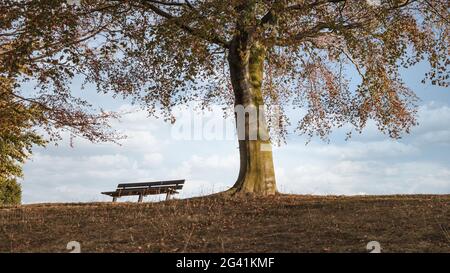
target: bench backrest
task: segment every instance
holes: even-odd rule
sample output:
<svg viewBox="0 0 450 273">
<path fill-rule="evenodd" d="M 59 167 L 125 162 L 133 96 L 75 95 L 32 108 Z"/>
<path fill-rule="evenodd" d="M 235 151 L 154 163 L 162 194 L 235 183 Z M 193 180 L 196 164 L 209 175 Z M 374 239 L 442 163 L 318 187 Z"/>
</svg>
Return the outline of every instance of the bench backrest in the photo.
<svg viewBox="0 0 450 273">
<path fill-rule="evenodd" d="M 118 191 L 119 190 L 136 190 L 153 189 L 157 190 L 166 189 L 181 190 L 183 187 L 185 180 L 173 180 L 169 181 L 162 181 L 150 182 L 128 183 L 122 183 L 117 186 Z"/>
</svg>

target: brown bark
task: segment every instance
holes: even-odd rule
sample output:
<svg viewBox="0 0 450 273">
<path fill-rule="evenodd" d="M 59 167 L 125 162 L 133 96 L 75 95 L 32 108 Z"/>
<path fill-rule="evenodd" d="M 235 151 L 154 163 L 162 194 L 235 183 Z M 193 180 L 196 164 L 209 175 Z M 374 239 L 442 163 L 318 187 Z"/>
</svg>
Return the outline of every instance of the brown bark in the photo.
<svg viewBox="0 0 450 273">
<path fill-rule="evenodd" d="M 240 168 L 239 175 L 235 184 L 229 192 L 236 193 L 250 193 L 262 195 L 272 195 L 277 192 L 272 153 L 271 143 L 268 137 L 268 129 L 266 125 L 263 108 L 264 103 L 261 89 L 263 77 L 263 70 L 265 55 L 265 50 L 260 44 L 256 42 L 250 45 L 246 37 L 241 36 L 234 39 L 230 47 L 229 59 L 231 79 L 234 91 L 235 99 L 235 106 L 242 106 L 246 109 L 253 107 L 256 109 L 258 117 L 255 121 L 246 114 L 245 121 L 245 126 L 237 126 L 239 140 L 240 162 Z M 252 139 L 252 134 L 258 136 Z"/>
</svg>

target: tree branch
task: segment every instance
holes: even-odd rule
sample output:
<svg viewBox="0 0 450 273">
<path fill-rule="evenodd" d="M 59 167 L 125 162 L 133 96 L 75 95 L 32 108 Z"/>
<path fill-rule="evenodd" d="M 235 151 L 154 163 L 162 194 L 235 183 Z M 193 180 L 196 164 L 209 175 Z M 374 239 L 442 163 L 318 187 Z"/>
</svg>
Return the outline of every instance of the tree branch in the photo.
<svg viewBox="0 0 450 273">
<path fill-rule="evenodd" d="M 217 45 L 227 48 L 229 47 L 229 42 L 222 38 L 216 35 L 211 36 L 211 35 L 203 33 L 200 31 L 180 21 L 180 17 L 175 16 L 168 12 L 155 5 L 155 3 L 161 1 L 147 0 L 141 0 L 146 6 L 156 14 L 162 17 L 172 21 L 172 22 L 183 30 L 190 34 L 202 39 L 206 40 Z"/>
</svg>

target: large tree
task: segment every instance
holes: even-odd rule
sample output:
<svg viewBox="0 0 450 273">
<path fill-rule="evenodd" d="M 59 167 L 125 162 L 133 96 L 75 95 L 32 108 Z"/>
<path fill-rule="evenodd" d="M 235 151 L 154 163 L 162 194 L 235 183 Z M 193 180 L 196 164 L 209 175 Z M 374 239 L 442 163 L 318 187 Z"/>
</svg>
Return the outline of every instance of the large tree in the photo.
<svg viewBox="0 0 450 273">
<path fill-rule="evenodd" d="M 215 0 L 83 0 L 77 1 L 47 0 L 7 1 L 1 3 L 1 19 L 8 22 L 0 34 L 2 44 L 1 63 L 23 64 L 26 68 L 10 67 L 20 75 L 23 69 L 28 77 L 54 84 L 45 91 L 67 95 L 67 86 L 74 75 L 82 75 L 86 82 L 96 83 L 98 90 L 130 97 L 147 108 L 150 114 L 161 115 L 171 120 L 173 106 L 200 101 L 203 107 L 218 104 L 256 109 L 258 117 L 256 123 L 248 115 L 243 124 L 237 124 L 239 140 L 240 168 L 237 180 L 230 192 L 265 194 L 277 193 L 271 147 L 271 141 L 284 138 L 289 121 L 286 112 L 287 107 L 302 107 L 308 111 L 298 125 L 298 131 L 310 136 L 317 135 L 325 139 L 333 127 L 351 124 L 354 131 L 361 131 L 369 120 L 374 120 L 381 131 L 396 139 L 416 124 L 417 97 L 402 81 L 399 71 L 400 67 L 409 67 L 423 60 L 429 62 L 430 70 L 423 79 L 439 86 L 449 86 L 449 5 L 447 0 L 303 0 L 233 0 L 229 1 Z M 359 85 L 352 90 L 348 85 L 348 75 L 358 74 Z"/>
<path fill-rule="evenodd" d="M 33 128 L 35 123 L 41 119 L 42 113 L 38 108 L 33 105 L 24 105 L 14 99 L 11 93 L 13 82 L 4 78 L 0 77 L 0 205 L 7 204 L 15 204 L 20 203 L 21 197 L 21 189 L 15 178 L 22 176 L 22 165 L 31 152 L 32 145 L 43 145 L 46 143 L 38 133 Z"/>
<path fill-rule="evenodd" d="M 46 46 L 37 40 L 43 41 L 49 37 L 42 31 L 48 26 L 43 10 L 36 13 L 39 18 L 33 17 L 32 8 L 39 8 L 38 3 L 14 1 L 1 1 L 0 6 L 0 204 L 13 204 L 20 203 L 21 195 L 21 189 L 17 179 L 23 176 L 22 167 L 26 160 L 31 156 L 33 146 L 44 146 L 50 141 L 60 140 L 62 131 L 68 131 L 72 137 L 81 136 L 93 141 L 114 141 L 117 137 L 115 133 L 109 129 L 107 121 L 111 118 L 116 116 L 112 113 L 103 112 L 97 113 L 93 112 L 86 101 L 72 96 L 66 85 L 66 74 L 60 73 L 56 64 L 46 65 L 47 59 L 41 59 L 33 53 Z M 58 20 L 58 16 L 52 16 L 52 20 Z M 33 84 L 38 88 L 33 89 Z M 68 69 L 65 73 L 71 73 Z M 34 84 L 29 83 L 31 79 Z M 53 33 L 51 29 L 48 33 Z"/>
</svg>

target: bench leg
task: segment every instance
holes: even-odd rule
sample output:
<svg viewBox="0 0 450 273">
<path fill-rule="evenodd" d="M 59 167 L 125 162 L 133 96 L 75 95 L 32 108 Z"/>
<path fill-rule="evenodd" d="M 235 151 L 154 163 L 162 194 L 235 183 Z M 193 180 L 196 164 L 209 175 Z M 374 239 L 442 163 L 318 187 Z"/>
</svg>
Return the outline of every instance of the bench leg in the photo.
<svg viewBox="0 0 450 273">
<path fill-rule="evenodd" d="M 117 201 L 117 197 L 113 197 L 113 198 L 112 202 L 116 202 Z"/>
<path fill-rule="evenodd" d="M 166 201 L 170 200 L 171 192 L 170 191 L 166 193 Z"/>
<path fill-rule="evenodd" d="M 138 203 L 141 203 L 143 200 L 143 195 L 141 195 L 143 194 L 139 195 Z"/>
</svg>

